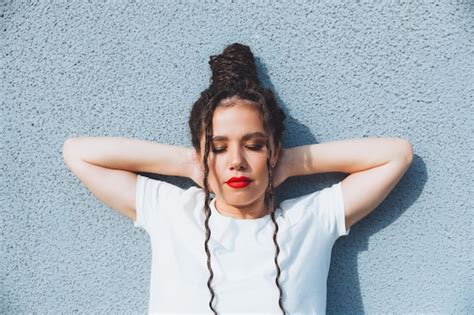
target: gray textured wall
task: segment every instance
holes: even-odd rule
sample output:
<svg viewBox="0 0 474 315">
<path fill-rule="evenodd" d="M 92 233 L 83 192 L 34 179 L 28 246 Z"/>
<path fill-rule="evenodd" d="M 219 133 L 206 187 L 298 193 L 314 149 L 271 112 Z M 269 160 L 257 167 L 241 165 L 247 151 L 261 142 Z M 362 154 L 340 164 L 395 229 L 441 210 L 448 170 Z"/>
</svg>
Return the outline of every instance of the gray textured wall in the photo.
<svg viewBox="0 0 474 315">
<path fill-rule="evenodd" d="M 209 82 L 208 56 L 219 53 L 230 42 L 249 44 L 257 58 L 263 84 L 273 87 L 288 117 L 285 144 L 291 146 L 367 136 L 390 136 L 410 139 L 416 153 L 412 167 L 385 201 L 374 212 L 352 227 L 350 236 L 339 239 L 334 247 L 328 285 L 328 313 L 473 313 L 473 280 L 472 191 L 473 15 L 473 1 L 358 1 L 342 4 L 332 1 L 156 1 L 105 1 L 95 4 L 67 1 L 1 1 L 2 108 L 2 171 L 0 289 L 0 313 L 104 313 L 147 312 L 151 255 L 149 240 L 144 232 L 134 228 L 132 222 L 99 202 L 68 169 L 60 156 L 65 138 L 77 136 L 125 136 L 190 147 L 187 120 L 190 107 Z M 292 178 L 279 187 L 277 200 L 315 191 L 345 177 L 341 172 Z M 182 187 L 193 185 L 189 179 L 158 176 Z"/>
</svg>

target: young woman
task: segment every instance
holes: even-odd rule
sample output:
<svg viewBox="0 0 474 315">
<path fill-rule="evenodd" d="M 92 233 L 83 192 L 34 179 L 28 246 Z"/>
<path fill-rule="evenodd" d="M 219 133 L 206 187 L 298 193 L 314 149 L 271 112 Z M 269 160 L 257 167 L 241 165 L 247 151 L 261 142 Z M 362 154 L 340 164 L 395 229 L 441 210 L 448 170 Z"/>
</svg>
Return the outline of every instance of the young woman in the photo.
<svg viewBox="0 0 474 315">
<path fill-rule="evenodd" d="M 91 192 L 107 205 L 132 219 L 135 226 L 145 229 L 151 238 L 152 262 L 149 309 L 150 313 L 172 312 L 205 313 L 232 312 L 326 314 L 326 285 L 332 247 L 338 237 L 349 234 L 351 226 L 373 211 L 387 196 L 410 166 L 413 154 L 411 145 L 407 140 L 398 138 L 366 138 L 336 141 L 284 149 L 282 145 L 285 116 L 270 89 L 263 88 L 258 81 L 254 57 L 248 46 L 235 43 L 226 47 L 220 55 L 211 56 L 212 81 L 193 106 L 189 120 L 193 148 L 186 148 L 127 138 L 95 137 L 72 138 L 65 142 L 63 153 L 65 162 Z M 338 172 L 351 173 L 344 180 L 318 191 L 275 204 L 274 189 L 289 177 L 323 172 Z M 138 174 L 139 172 L 188 177 L 198 184 L 187 189 Z"/>
</svg>

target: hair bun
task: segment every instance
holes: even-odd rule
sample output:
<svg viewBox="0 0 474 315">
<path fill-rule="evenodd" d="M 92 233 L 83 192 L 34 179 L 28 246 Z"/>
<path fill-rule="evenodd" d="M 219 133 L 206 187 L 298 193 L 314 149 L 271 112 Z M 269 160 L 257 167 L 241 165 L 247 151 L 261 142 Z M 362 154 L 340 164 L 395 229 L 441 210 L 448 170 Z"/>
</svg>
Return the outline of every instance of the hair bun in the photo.
<svg viewBox="0 0 474 315">
<path fill-rule="evenodd" d="M 238 43 L 233 43 L 225 48 L 221 54 L 210 56 L 209 63 L 212 71 L 211 86 L 221 86 L 234 83 L 237 81 L 247 80 L 259 85 L 255 61 L 253 54 L 248 46 Z"/>
</svg>

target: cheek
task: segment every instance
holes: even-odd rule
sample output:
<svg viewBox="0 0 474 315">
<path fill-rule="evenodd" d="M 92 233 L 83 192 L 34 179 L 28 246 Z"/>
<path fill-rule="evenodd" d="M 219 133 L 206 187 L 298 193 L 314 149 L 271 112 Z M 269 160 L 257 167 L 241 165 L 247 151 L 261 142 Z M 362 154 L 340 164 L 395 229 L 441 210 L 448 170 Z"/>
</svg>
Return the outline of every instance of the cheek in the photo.
<svg viewBox="0 0 474 315">
<path fill-rule="evenodd" d="M 268 170 L 267 167 L 267 163 L 266 158 L 259 157 L 259 159 L 255 161 L 256 168 L 261 175 L 266 174 Z"/>
<path fill-rule="evenodd" d="M 208 158 L 208 162 L 209 170 L 210 174 L 212 171 L 212 173 L 215 172 L 216 167 L 216 163 L 218 162 L 215 157 L 210 155 Z"/>
</svg>

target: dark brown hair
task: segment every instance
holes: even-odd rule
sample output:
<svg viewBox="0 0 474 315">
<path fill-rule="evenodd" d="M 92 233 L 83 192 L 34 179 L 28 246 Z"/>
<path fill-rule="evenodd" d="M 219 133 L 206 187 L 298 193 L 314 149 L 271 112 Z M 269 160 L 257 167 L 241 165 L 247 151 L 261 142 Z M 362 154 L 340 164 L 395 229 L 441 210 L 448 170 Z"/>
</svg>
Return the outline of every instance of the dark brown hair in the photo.
<svg viewBox="0 0 474 315">
<path fill-rule="evenodd" d="M 205 225 L 206 231 L 205 250 L 208 258 L 207 263 L 210 274 L 207 285 L 211 293 L 211 298 L 209 305 L 212 311 L 217 314 L 212 304 L 215 295 L 211 283 L 213 276 L 210 253 L 208 247 L 211 232 L 209 228 L 209 220 L 211 213 L 210 206 L 210 193 L 208 179 L 209 170 L 208 159 L 211 144 L 212 132 L 212 116 L 217 106 L 231 106 L 235 103 L 226 100 L 244 100 L 256 106 L 260 112 L 268 139 L 266 143 L 267 151 L 268 186 L 265 192 L 265 206 L 271 209 L 271 217 L 275 227 L 273 238 L 276 249 L 274 261 L 277 269 L 277 276 L 275 281 L 280 294 L 279 305 L 285 315 L 282 303 L 282 290 L 279 283 L 279 278 L 281 273 L 277 258 L 280 251 L 277 241 L 278 225 L 275 219 L 275 201 L 272 183 L 273 168 L 271 164 L 272 152 L 276 152 L 276 148 L 281 148 L 283 139 L 285 114 L 278 104 L 272 90 L 262 87 L 258 79 L 254 56 L 248 46 L 238 43 L 233 43 L 225 48 L 221 55 L 211 55 L 209 62 L 212 72 L 211 85 L 201 93 L 199 98 L 193 105 L 189 120 L 189 124 L 193 146 L 198 153 L 200 152 L 200 142 L 201 136 L 205 131 L 205 147 L 203 160 L 204 170 L 204 188 L 206 195 L 204 206 L 206 216 Z"/>
</svg>

